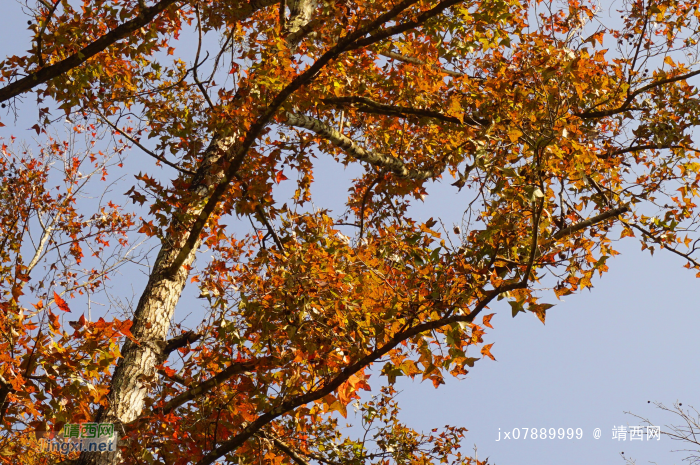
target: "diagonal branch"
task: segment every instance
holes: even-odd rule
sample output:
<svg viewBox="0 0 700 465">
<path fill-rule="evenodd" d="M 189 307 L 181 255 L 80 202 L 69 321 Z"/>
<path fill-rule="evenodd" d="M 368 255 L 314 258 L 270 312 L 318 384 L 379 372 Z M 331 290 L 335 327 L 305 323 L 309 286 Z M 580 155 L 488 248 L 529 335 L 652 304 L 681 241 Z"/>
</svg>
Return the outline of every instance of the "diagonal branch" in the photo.
<svg viewBox="0 0 700 465">
<path fill-rule="evenodd" d="M 268 232 L 272 237 L 280 252 L 284 254 L 285 250 L 283 245 L 279 236 L 267 217 L 266 213 L 261 203 L 257 203 L 255 210 L 264 226 L 265 226 Z"/>
<path fill-rule="evenodd" d="M 179 2 L 187 3 L 191 0 L 162 0 L 152 6 L 144 9 L 140 9 L 139 14 L 132 19 L 122 24 L 94 41 L 77 52 L 62 60 L 47 67 L 43 67 L 16 81 L 0 89 L 0 102 L 6 101 L 28 91 L 81 65 L 89 59 L 153 21 L 156 16 L 172 5 Z M 279 0 L 252 0 L 248 3 L 244 1 L 236 15 L 239 19 L 248 17 L 257 11 L 274 4 Z"/>
<path fill-rule="evenodd" d="M 498 287 L 489 292 L 475 307 L 469 315 L 455 315 L 419 324 L 396 334 L 384 345 L 376 349 L 341 371 L 337 376 L 322 387 L 310 392 L 295 397 L 283 402 L 277 407 L 263 414 L 250 424 L 240 433 L 234 436 L 204 456 L 196 465 L 209 465 L 213 463 L 220 457 L 235 450 L 258 432 L 264 426 L 280 416 L 296 408 L 321 398 L 333 392 L 353 375 L 382 357 L 404 341 L 419 334 L 459 322 L 471 323 L 478 314 L 495 298 L 504 292 L 527 287 L 527 282 L 518 282 Z"/>
<path fill-rule="evenodd" d="M 69 71 L 81 65 L 86 61 L 137 30 L 153 21 L 156 16 L 172 5 L 181 0 L 162 0 L 151 7 L 141 11 L 139 15 L 117 27 L 88 45 L 79 51 L 60 61 L 47 67 L 42 68 L 0 89 L 0 102 L 8 100 Z"/>
<path fill-rule="evenodd" d="M 618 107 L 610 110 L 594 111 L 586 111 L 574 115 L 583 119 L 596 118 L 609 116 L 630 111 L 641 111 L 641 108 L 631 107 L 630 105 L 637 96 L 643 93 L 663 85 L 687 79 L 700 74 L 700 70 L 656 81 L 655 81 L 636 90 L 628 94 L 628 95 L 624 102 Z"/>
<path fill-rule="evenodd" d="M 436 176 L 433 172 L 428 170 L 411 170 L 407 168 L 401 160 L 392 156 L 366 150 L 358 145 L 348 137 L 319 120 L 303 115 L 288 113 L 285 124 L 310 130 L 343 150 L 355 159 L 371 164 L 379 168 L 389 170 L 400 177 L 409 179 L 422 180 Z"/>
<path fill-rule="evenodd" d="M 45 63 L 44 62 L 42 48 L 42 42 L 43 36 L 47 27 L 51 21 L 53 16 L 59 5 L 61 3 L 60 0 L 54 0 L 53 4 L 50 8 L 39 32 L 36 39 L 37 45 L 37 57 L 40 67 L 43 67 Z"/>
<path fill-rule="evenodd" d="M 184 392 L 176 396 L 166 403 L 162 409 L 162 414 L 167 414 L 186 403 L 199 397 L 223 383 L 230 378 L 238 374 L 254 370 L 258 366 L 263 363 L 272 360 L 271 356 L 242 362 L 235 362 L 214 376 Z"/>
<path fill-rule="evenodd" d="M 467 124 L 478 126 L 488 126 L 492 121 L 480 118 L 475 118 L 465 115 L 463 121 L 458 118 L 453 116 L 449 116 L 439 112 L 425 109 L 418 109 L 410 107 L 397 106 L 380 103 L 365 97 L 351 97 L 341 97 L 322 99 L 324 103 L 344 105 L 350 104 L 351 105 L 357 104 L 362 105 L 356 109 L 361 112 L 372 113 L 404 117 L 410 115 L 414 116 L 431 118 L 446 122 L 460 125 Z"/>
<path fill-rule="evenodd" d="M 679 256 L 683 257 L 685 259 L 695 267 L 700 269 L 700 263 L 696 259 L 692 258 L 690 253 L 685 254 L 663 242 L 663 241 L 655 236 L 648 230 L 636 224 L 623 221 L 623 224 L 631 228 L 637 229 L 639 231 L 645 236 L 654 242 L 660 245 L 664 248 Z"/>
<path fill-rule="evenodd" d="M 248 196 L 249 186 L 237 175 L 234 177 L 241 183 L 243 195 L 248 201 L 255 202 L 255 211 L 259 217 L 259 219 L 263 224 L 282 254 L 286 253 L 280 238 L 267 216 L 264 208 L 261 202 L 257 202 Z"/>
<path fill-rule="evenodd" d="M 689 150 L 700 154 L 700 150 L 682 145 L 676 144 L 663 145 L 653 144 L 647 144 L 643 145 L 633 146 L 599 155 L 598 158 L 604 159 L 607 158 L 628 153 L 646 150 L 680 149 Z"/>
<path fill-rule="evenodd" d="M 298 465 L 310 465 L 308 461 L 307 461 L 286 444 L 276 437 L 266 433 L 262 432 L 257 435 L 270 441 L 279 449 L 292 459 Z"/>
<path fill-rule="evenodd" d="M 220 457 L 235 450 L 267 424 L 284 414 L 296 408 L 321 398 L 333 392 L 353 375 L 384 356 L 404 341 L 427 331 L 431 331 L 454 323 L 461 322 L 471 323 L 480 312 L 487 307 L 492 300 L 502 293 L 518 289 L 528 288 L 528 281 L 527 276 L 518 282 L 502 285 L 490 291 L 480 300 L 468 315 L 450 315 L 431 321 L 422 323 L 406 329 L 394 335 L 387 343 L 371 352 L 345 368 L 333 379 L 323 386 L 313 391 L 295 397 L 283 402 L 278 406 L 263 414 L 246 426 L 243 431 L 226 441 L 206 455 L 196 465 L 209 465 L 213 463 Z M 596 216 L 559 232 L 554 238 L 560 238 L 596 223 L 625 212 L 628 207 L 621 207 Z"/>
<path fill-rule="evenodd" d="M 629 207 L 625 206 L 621 207 L 617 207 L 585 220 L 572 225 L 566 228 L 562 229 L 552 236 L 553 240 L 558 240 L 582 230 L 603 221 L 623 214 L 630 211 Z"/>
<path fill-rule="evenodd" d="M 165 345 L 163 349 L 163 355 L 166 359 L 168 355 L 174 351 L 193 343 L 200 339 L 202 335 L 193 331 L 187 331 L 165 342 Z"/>
<path fill-rule="evenodd" d="M 175 164 L 169 161 L 163 157 L 156 154 L 142 145 L 142 144 L 122 130 L 117 126 L 110 121 L 97 110 L 97 113 L 101 120 L 110 126 L 113 130 L 117 132 L 125 138 L 130 142 L 135 145 L 148 155 L 157 160 L 185 174 L 196 175 L 196 173 L 192 171 L 182 168 Z"/>
<path fill-rule="evenodd" d="M 443 0 L 434 7 L 418 15 L 412 20 L 397 24 L 393 26 L 377 32 L 364 39 L 358 40 L 345 50 L 353 50 L 365 47 L 376 43 L 380 41 L 415 28 L 421 25 L 429 19 L 441 14 L 450 7 L 464 2 L 464 0 Z"/>
</svg>

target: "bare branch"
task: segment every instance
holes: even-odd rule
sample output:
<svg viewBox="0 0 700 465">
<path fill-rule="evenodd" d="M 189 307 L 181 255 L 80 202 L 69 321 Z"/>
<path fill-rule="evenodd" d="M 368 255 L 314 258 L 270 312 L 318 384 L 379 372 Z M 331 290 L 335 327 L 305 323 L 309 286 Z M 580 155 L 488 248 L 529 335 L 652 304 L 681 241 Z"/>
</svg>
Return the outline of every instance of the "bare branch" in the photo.
<svg viewBox="0 0 700 465">
<path fill-rule="evenodd" d="M 125 138 L 130 142 L 135 145 L 143 151 L 148 155 L 165 164 L 183 173 L 191 175 L 195 175 L 196 173 L 186 169 L 182 168 L 175 164 L 169 161 L 163 157 L 156 154 L 145 147 L 141 144 L 135 139 L 119 128 L 110 121 L 104 116 L 101 113 L 97 112 L 100 119 Z"/>
<path fill-rule="evenodd" d="M 685 254 L 672 247 L 670 247 L 651 233 L 651 232 L 636 224 L 623 221 L 623 224 L 631 228 L 637 229 L 639 231 L 654 242 L 662 246 L 663 248 L 668 250 L 677 255 L 682 257 L 692 263 L 695 267 L 700 268 L 700 262 L 692 258 L 689 253 Z"/>
</svg>

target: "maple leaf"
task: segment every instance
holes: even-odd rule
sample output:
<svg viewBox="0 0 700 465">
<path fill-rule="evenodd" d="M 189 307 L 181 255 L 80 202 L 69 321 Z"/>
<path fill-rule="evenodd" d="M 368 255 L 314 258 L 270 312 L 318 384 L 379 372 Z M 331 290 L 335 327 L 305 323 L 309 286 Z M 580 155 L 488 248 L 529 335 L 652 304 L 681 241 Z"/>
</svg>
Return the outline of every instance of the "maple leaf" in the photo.
<svg viewBox="0 0 700 465">
<path fill-rule="evenodd" d="M 65 300 L 60 297 L 55 291 L 54 294 L 54 299 L 59 309 L 65 312 L 69 312 L 70 313 L 71 311 L 68 305 Z"/>
<path fill-rule="evenodd" d="M 484 326 L 486 326 L 493 329 L 493 326 L 491 326 L 490 322 L 492 318 L 495 314 L 488 314 L 490 315 L 485 315 L 482 320 Z"/>
<path fill-rule="evenodd" d="M 488 357 L 495 361 L 496 360 L 494 356 L 493 356 L 490 351 L 491 347 L 495 344 L 491 343 L 493 344 L 484 345 L 481 349 L 481 354 L 486 357 Z"/>
<path fill-rule="evenodd" d="M 281 181 L 289 179 L 282 173 L 284 172 L 281 171 L 279 171 L 276 173 L 275 180 L 278 185 Z"/>
</svg>

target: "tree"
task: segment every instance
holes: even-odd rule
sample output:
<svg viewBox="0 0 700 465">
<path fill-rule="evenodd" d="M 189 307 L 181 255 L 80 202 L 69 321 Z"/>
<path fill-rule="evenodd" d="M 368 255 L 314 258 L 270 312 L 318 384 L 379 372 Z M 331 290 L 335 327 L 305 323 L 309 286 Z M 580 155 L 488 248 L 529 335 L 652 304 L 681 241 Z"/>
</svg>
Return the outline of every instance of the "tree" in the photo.
<svg viewBox="0 0 700 465">
<path fill-rule="evenodd" d="M 76 421 L 114 422 L 122 437 L 121 451 L 68 457 L 78 463 L 305 463 L 476 462 L 458 452 L 460 428 L 423 436 L 396 421 L 395 377 L 419 376 L 439 386 L 446 375 L 463 376 L 480 356 L 494 358 L 484 339 L 492 314 L 483 315 L 495 299 L 507 299 L 514 315 L 530 311 L 543 321 L 551 305 L 540 300 L 542 294 L 562 296 L 590 287 L 594 272 L 605 273 L 614 237 L 638 237 L 651 252 L 660 247 L 681 256 L 689 269 L 700 270 L 696 252 L 698 165 L 692 130 L 698 122 L 697 90 L 688 82 L 697 71 L 699 1 L 626 1 L 622 25 L 612 29 L 594 1 L 449 0 L 356 1 L 86 0 L 79 10 L 68 0 L 40 1 L 32 11 L 35 37 L 28 55 L 3 61 L 0 101 L 13 103 L 31 90 L 39 103 L 50 98 L 88 141 L 82 152 L 52 135 L 39 157 L 26 155 L 21 147 L 3 145 L 3 260 L 1 410 L 4 433 L 2 458 L 10 462 L 21 453 L 42 464 L 59 458 L 31 452 L 30 439 Z M 72 321 L 70 335 L 55 313 L 74 311 L 82 293 L 108 293 L 106 280 L 135 253 L 130 247 L 144 237 L 157 241 L 158 249 L 136 306 L 125 305 L 124 316 Z M 104 176 L 116 171 L 126 146 L 157 161 L 128 192 L 135 209 L 112 202 L 89 217 L 75 194 L 89 165 Z M 315 156 L 326 156 L 364 170 L 353 182 L 343 214 L 310 208 Z M 464 222 L 450 231 L 434 218 L 422 223 L 410 218 L 410 203 L 424 198 L 431 183 L 450 182 L 463 193 Z M 341 436 L 334 411 L 344 417 L 361 390 L 369 390 L 370 368 L 387 378 L 379 395 L 359 406 L 364 427 L 377 431 L 372 443 Z M 202 324 L 189 331 L 171 323 L 187 281 L 197 284 L 208 305 Z M 180 34 L 198 41 L 192 62 L 168 59 Z M 64 187 L 54 196 L 49 185 L 54 160 L 61 161 Z M 274 187 L 296 175 L 295 193 L 282 204 Z M 40 108 L 39 136 L 57 127 L 48 107 Z M 248 216 L 253 229 L 236 235 L 225 223 Z M 79 271 L 87 247 L 100 267 Z M 37 263 L 47 266 L 46 277 L 38 276 Z M 28 236 L 40 231 L 38 246 Z M 196 253 L 205 246 L 210 260 Z"/>
</svg>

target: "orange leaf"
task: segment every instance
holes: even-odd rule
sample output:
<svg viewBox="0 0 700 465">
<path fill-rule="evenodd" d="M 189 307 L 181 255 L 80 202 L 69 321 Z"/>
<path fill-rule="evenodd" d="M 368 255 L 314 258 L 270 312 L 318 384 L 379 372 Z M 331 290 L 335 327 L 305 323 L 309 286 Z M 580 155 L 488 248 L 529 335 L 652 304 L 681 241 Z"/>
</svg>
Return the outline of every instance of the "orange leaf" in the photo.
<svg viewBox="0 0 700 465">
<path fill-rule="evenodd" d="M 48 315 L 52 329 L 55 331 L 59 331 L 58 330 L 61 326 L 58 320 L 59 320 L 58 316 L 54 314 L 49 310 Z"/>
<path fill-rule="evenodd" d="M 280 171 L 276 173 L 276 182 L 278 185 L 281 181 L 289 179 L 282 173 L 284 172 Z"/>
<path fill-rule="evenodd" d="M 483 325 L 492 329 L 493 329 L 493 327 L 490 323 L 491 320 L 494 315 L 495 314 L 484 315 L 482 322 L 483 320 Z"/>
<path fill-rule="evenodd" d="M 486 357 L 488 357 L 495 361 L 496 360 L 494 356 L 493 356 L 490 351 L 491 347 L 495 344 L 491 343 L 493 344 L 490 344 L 483 346 L 481 350 L 481 354 Z"/>
<path fill-rule="evenodd" d="M 71 311 L 67 304 L 65 300 L 63 299 L 54 291 L 54 299 L 59 309 L 65 312 L 71 312 Z"/>
<path fill-rule="evenodd" d="M 132 333 L 130 331 L 131 326 L 133 324 L 131 320 L 126 320 L 120 323 L 115 319 L 114 325 L 114 329 L 119 332 L 133 341 L 134 338 Z"/>
</svg>

